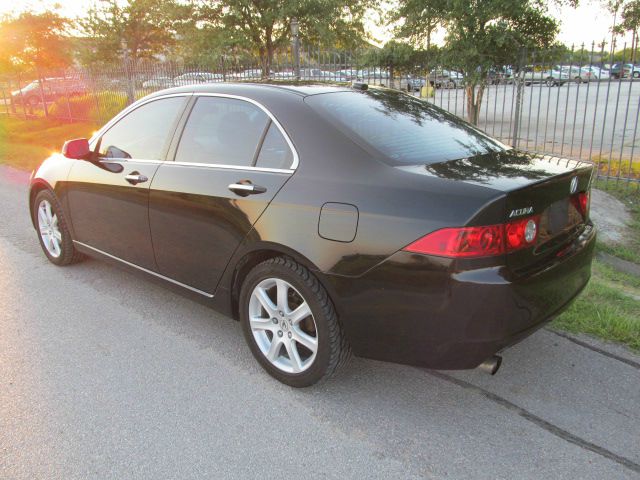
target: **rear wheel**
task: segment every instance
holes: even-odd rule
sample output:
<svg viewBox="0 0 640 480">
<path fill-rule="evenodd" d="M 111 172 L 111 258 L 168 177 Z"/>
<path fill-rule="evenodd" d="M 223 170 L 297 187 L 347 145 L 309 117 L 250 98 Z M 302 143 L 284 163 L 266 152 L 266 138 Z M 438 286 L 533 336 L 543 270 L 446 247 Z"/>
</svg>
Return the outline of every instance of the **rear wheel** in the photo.
<svg viewBox="0 0 640 480">
<path fill-rule="evenodd" d="M 33 207 L 33 211 L 35 222 L 38 232 L 38 236 L 42 250 L 50 261 L 59 266 L 68 265 L 82 260 L 84 256 L 74 248 L 72 239 L 61 207 L 55 195 L 50 190 L 43 190 L 36 195 Z"/>
<path fill-rule="evenodd" d="M 556 81 L 551 77 L 546 79 L 546 84 L 548 87 L 552 87 L 556 85 Z"/>
<path fill-rule="evenodd" d="M 350 350 L 333 305 L 326 291 L 319 282 L 306 268 L 289 258 L 277 257 L 257 265 L 247 276 L 242 286 L 240 297 L 240 319 L 246 340 L 255 358 L 268 373 L 283 383 L 296 387 L 310 386 L 333 375 L 349 358 Z"/>
</svg>

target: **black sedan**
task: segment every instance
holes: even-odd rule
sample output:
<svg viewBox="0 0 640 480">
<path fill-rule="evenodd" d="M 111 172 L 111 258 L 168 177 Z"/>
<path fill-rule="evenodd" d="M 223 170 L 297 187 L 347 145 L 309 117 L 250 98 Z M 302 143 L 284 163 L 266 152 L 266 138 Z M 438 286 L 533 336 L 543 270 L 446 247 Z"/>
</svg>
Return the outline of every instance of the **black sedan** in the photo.
<svg viewBox="0 0 640 480">
<path fill-rule="evenodd" d="M 531 155 L 513 150 L 445 111 L 401 92 L 386 89 L 296 85 L 218 84 L 175 88 L 150 95 L 126 109 L 89 139 L 71 140 L 32 175 L 29 198 L 30 214 L 45 256 L 56 265 L 68 265 L 88 255 L 105 259 L 171 285 L 240 321 L 252 353 L 269 374 L 292 386 L 308 386 L 334 373 L 351 355 L 438 369 L 498 368 L 497 352 L 529 335 L 567 307 L 589 281 L 596 232 L 588 217 L 592 166 L 564 159 Z"/>
</svg>

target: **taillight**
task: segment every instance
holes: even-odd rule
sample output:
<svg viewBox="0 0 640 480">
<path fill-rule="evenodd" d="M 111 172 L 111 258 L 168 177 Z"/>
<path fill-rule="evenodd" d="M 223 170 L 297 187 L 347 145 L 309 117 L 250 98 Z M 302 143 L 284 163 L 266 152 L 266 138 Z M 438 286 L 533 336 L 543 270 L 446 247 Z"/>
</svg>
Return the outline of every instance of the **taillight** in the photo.
<svg viewBox="0 0 640 480">
<path fill-rule="evenodd" d="M 589 192 L 580 192 L 575 194 L 571 197 L 571 201 L 574 206 L 582 216 L 586 219 L 588 211 L 589 205 Z"/>
<path fill-rule="evenodd" d="M 505 224 L 504 229 L 505 227 L 506 246 L 508 251 L 517 250 L 532 245 L 537 238 L 538 231 L 539 217 L 535 216 L 518 220 L 516 221 Z"/>
<path fill-rule="evenodd" d="M 504 224 L 472 227 L 448 228 L 435 231 L 415 241 L 403 249 L 405 251 L 422 254 L 458 258 L 489 257 L 531 246 L 536 242 L 538 232 L 539 216 L 533 216 Z"/>
</svg>

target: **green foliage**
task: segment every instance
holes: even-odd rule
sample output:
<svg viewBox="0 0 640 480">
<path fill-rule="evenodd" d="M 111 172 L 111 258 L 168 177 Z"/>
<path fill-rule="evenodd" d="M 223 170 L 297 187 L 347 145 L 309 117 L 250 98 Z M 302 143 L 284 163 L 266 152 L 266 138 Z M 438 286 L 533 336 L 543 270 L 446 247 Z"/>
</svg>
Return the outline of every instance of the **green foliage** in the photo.
<svg viewBox="0 0 640 480">
<path fill-rule="evenodd" d="M 69 20 L 52 11 L 46 11 L 42 13 L 23 12 L 15 18 L 9 17 L 4 19 L 0 24 L 0 71 L 35 68 L 40 69 L 63 67 L 69 65 L 71 60 L 69 41 L 66 35 L 69 25 Z"/>
<path fill-rule="evenodd" d="M 85 95 L 68 98 L 61 98 L 56 100 L 49 109 L 50 116 L 54 118 L 80 120 L 98 124 L 107 119 L 112 118 L 127 106 L 127 95 L 124 93 L 105 92 L 97 95 Z"/>
<path fill-rule="evenodd" d="M 78 26 L 89 39 L 83 46 L 80 57 L 82 64 L 92 64 L 98 62 L 110 63 L 124 56 L 134 62 L 139 59 L 166 53 L 175 45 L 178 33 L 194 25 L 193 8 L 190 4 L 183 4 L 173 0 L 129 0 L 125 3 L 114 0 L 100 0 L 97 5 L 89 9 L 86 17 L 78 19 Z"/>
<path fill-rule="evenodd" d="M 398 30 L 402 36 L 416 40 L 427 38 L 436 27 L 441 25 L 446 29 L 445 46 L 441 52 L 441 61 L 449 67 L 464 74 L 465 82 L 468 118 L 472 123 L 476 123 L 483 95 L 485 81 L 491 69 L 509 65 L 518 65 L 522 49 L 537 49 L 548 48 L 552 43 L 558 31 L 558 23 L 548 15 L 545 1 L 538 0 L 402 0 L 396 14 L 390 18 L 400 23 Z"/>
<path fill-rule="evenodd" d="M 223 28 L 226 47 L 233 56 L 243 51 L 259 54 L 265 76 L 269 73 L 275 50 L 288 46 L 291 40 L 291 27 L 292 19 L 296 18 L 299 24 L 300 38 L 311 43 L 321 42 L 326 46 L 337 46 L 350 47 L 360 43 L 365 36 L 364 25 L 364 15 L 367 8 L 371 3 L 360 0 L 308 0 L 303 2 L 296 0 L 263 0 L 259 2 L 249 2 L 245 0 L 233 0 L 222 2 L 218 0 L 206 0 L 202 10 L 201 20 L 213 28 Z"/>
<path fill-rule="evenodd" d="M 448 12 L 447 3 L 443 1 L 401 0 L 397 7 L 388 14 L 387 22 L 395 25 L 394 32 L 397 37 L 410 40 L 414 44 L 420 46 L 426 46 L 428 51 L 431 46 L 431 36 L 437 29 L 443 25 L 447 17 Z"/>
</svg>

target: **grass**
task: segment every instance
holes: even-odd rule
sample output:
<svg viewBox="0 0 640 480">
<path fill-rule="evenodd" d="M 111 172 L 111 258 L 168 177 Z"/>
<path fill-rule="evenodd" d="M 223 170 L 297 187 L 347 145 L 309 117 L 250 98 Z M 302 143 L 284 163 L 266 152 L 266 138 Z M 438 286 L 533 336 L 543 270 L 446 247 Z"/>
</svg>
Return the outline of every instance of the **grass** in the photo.
<svg viewBox="0 0 640 480">
<path fill-rule="evenodd" d="M 620 289 L 616 284 L 606 280 L 598 273 L 599 265 L 596 261 L 595 274 L 583 293 L 569 308 L 552 323 L 552 327 L 576 333 L 583 333 L 623 344 L 640 353 L 640 301 L 629 296 L 631 292 Z M 640 289 L 636 289 L 636 294 L 640 297 Z"/>
<path fill-rule="evenodd" d="M 636 161 L 632 161 L 628 158 L 609 158 L 598 156 L 594 156 L 592 159 L 596 168 L 601 174 L 613 177 L 631 178 L 638 179 L 640 178 L 640 162 Z"/>
<path fill-rule="evenodd" d="M 97 129 L 97 125 L 90 123 L 67 123 L 59 121 L 43 119 L 27 120 L 0 114 L 0 162 L 17 168 L 30 171 L 35 168 L 47 157 L 53 152 L 59 152 L 65 140 L 75 138 L 90 137 L 93 131 Z"/>
<path fill-rule="evenodd" d="M 595 260 L 593 264 L 592 278 L 585 290 L 568 309 L 552 323 L 552 327 L 576 333 L 583 333 L 607 340 L 623 344 L 640 353 L 640 277 L 621 272 L 608 265 Z M 632 220 L 629 226 L 629 232 L 623 244 L 609 244 L 598 242 L 597 249 L 628 261 L 640 264 L 640 188 L 636 185 L 627 186 L 610 181 L 606 186 L 601 179 L 595 186 L 604 189 L 623 203 L 631 214 Z"/>
</svg>

